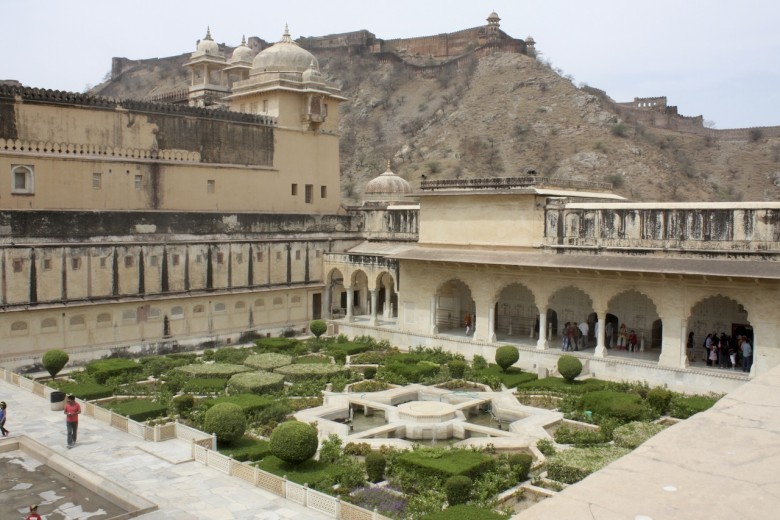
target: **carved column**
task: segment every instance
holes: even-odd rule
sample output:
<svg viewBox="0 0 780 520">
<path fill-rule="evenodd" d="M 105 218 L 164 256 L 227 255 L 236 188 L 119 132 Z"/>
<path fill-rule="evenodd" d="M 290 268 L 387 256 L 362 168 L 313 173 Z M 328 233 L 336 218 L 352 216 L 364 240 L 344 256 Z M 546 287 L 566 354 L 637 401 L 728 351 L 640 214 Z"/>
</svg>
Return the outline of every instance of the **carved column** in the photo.
<svg viewBox="0 0 780 520">
<path fill-rule="evenodd" d="M 377 326 L 379 322 L 378 321 L 377 313 L 378 295 L 379 290 L 375 288 L 370 291 L 371 299 L 370 320 L 371 326 Z"/>
<path fill-rule="evenodd" d="M 331 312 L 332 308 L 332 288 L 329 282 L 325 286 L 323 294 L 322 309 L 321 314 L 324 319 L 328 319 L 332 318 Z"/>
<path fill-rule="evenodd" d="M 346 310 L 346 319 L 349 323 L 354 321 L 353 312 L 353 308 L 354 292 L 352 287 L 345 287 L 347 295 Z"/>
<path fill-rule="evenodd" d="M 430 303 L 430 333 L 435 335 L 439 333 L 438 327 L 436 322 L 437 300 L 436 295 L 432 295 Z"/>
<path fill-rule="evenodd" d="M 385 295 L 383 309 L 383 314 L 385 318 L 393 318 L 392 305 L 392 297 L 391 299 L 392 284 L 385 284 L 384 287 L 385 291 Z"/>
<path fill-rule="evenodd" d="M 539 337 L 537 343 L 536 350 L 545 350 L 549 348 L 549 345 L 546 332 L 548 327 L 547 322 L 547 318 L 548 308 L 545 306 L 539 308 Z"/>
<path fill-rule="evenodd" d="M 594 357 L 603 358 L 607 356 L 607 350 L 605 344 L 605 332 L 606 314 L 606 310 L 599 310 L 597 313 L 597 344 L 595 350 Z"/>
</svg>

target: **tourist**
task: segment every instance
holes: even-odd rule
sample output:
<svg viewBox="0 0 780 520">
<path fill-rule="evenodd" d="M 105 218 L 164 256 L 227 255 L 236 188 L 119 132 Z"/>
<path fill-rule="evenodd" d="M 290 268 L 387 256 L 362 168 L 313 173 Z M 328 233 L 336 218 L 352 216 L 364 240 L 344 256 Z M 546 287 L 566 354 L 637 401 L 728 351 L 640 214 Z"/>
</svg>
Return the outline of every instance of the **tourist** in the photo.
<svg viewBox="0 0 780 520">
<path fill-rule="evenodd" d="M 7 406 L 4 401 L 0 403 L 0 431 L 3 437 L 8 436 L 9 431 L 5 428 L 5 424 L 7 416 L 7 410 L 6 412 Z"/>
<path fill-rule="evenodd" d="M 589 325 L 586 320 L 577 325 L 580 333 L 580 337 L 579 346 L 584 349 L 587 347 L 588 334 L 589 330 Z"/>
<path fill-rule="evenodd" d="M 634 330 L 631 330 L 628 339 L 629 351 L 632 352 L 637 352 L 638 337 Z"/>
<path fill-rule="evenodd" d="M 610 349 L 612 344 L 613 334 L 614 329 L 613 325 L 611 321 L 607 321 L 605 329 L 605 345 L 607 349 Z"/>
<path fill-rule="evenodd" d="M 752 366 L 753 358 L 753 350 L 751 345 L 748 340 L 747 336 L 742 336 L 741 352 L 743 359 L 743 372 L 750 372 Z"/>
<path fill-rule="evenodd" d="M 567 350 L 571 351 L 572 350 L 577 350 L 577 334 L 578 330 L 575 322 L 568 322 L 567 328 L 567 332 L 568 340 Z"/>
<path fill-rule="evenodd" d="M 711 333 L 706 336 L 704 343 L 705 353 L 705 360 L 707 366 L 711 366 L 711 360 L 710 356 L 712 345 L 712 335 Z"/>
<path fill-rule="evenodd" d="M 625 323 L 621 323 L 619 328 L 618 339 L 618 349 L 622 350 L 626 349 L 627 337 L 627 329 Z"/>
<path fill-rule="evenodd" d="M 26 516 L 25 520 L 42 520 L 42 518 L 38 512 L 37 513 L 38 506 L 36 505 L 30 505 L 29 508 L 30 513 Z"/>
<path fill-rule="evenodd" d="M 465 318 L 465 325 L 466 329 L 465 330 L 465 334 L 468 335 L 471 329 L 472 322 L 471 319 L 471 315 L 467 314 Z"/>
<path fill-rule="evenodd" d="M 78 422 L 78 416 L 81 412 L 80 405 L 76 402 L 75 395 L 72 394 L 68 395 L 66 403 L 64 407 L 64 413 L 66 416 L 67 438 L 67 447 L 71 448 L 75 446 L 77 438 Z"/>
<path fill-rule="evenodd" d="M 708 351 L 708 366 L 717 367 L 718 353 L 719 348 L 718 346 L 719 340 L 717 335 L 710 335 L 710 343 Z"/>
<path fill-rule="evenodd" d="M 689 362 L 693 362 L 695 358 L 693 351 L 694 345 L 694 333 L 692 330 L 688 335 L 686 346 L 687 357 Z"/>
</svg>

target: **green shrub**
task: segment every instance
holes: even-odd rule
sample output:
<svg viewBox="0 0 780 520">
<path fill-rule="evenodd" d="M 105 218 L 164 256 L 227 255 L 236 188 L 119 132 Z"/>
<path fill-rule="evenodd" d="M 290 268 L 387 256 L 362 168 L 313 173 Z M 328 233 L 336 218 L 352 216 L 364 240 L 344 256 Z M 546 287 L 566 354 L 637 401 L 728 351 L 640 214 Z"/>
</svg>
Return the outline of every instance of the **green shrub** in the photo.
<svg viewBox="0 0 780 520">
<path fill-rule="evenodd" d="M 668 411 L 670 405 L 674 394 L 670 391 L 666 389 L 658 387 L 650 389 L 647 393 L 646 400 L 649 405 L 656 411 L 658 415 L 665 415 Z"/>
<path fill-rule="evenodd" d="M 165 405 L 148 400 L 140 399 L 131 399 L 113 402 L 108 407 L 116 413 L 127 417 L 130 419 L 141 422 L 151 418 L 161 417 L 167 415 L 167 408 Z"/>
<path fill-rule="evenodd" d="M 421 478 L 428 478 L 445 479 L 455 475 L 463 475 L 475 478 L 494 467 L 496 461 L 491 456 L 477 452 L 465 450 L 453 450 L 443 451 L 424 449 L 402 453 L 396 460 L 399 465 L 412 470 Z"/>
<path fill-rule="evenodd" d="M 530 454 L 524 453 L 515 453 L 517 454 L 512 454 L 507 458 L 511 469 L 513 470 L 517 477 L 517 482 L 522 482 L 527 479 L 533 462 L 533 458 Z"/>
<path fill-rule="evenodd" d="M 190 394 L 182 394 L 174 397 L 172 401 L 173 406 L 177 413 L 185 415 L 192 411 L 193 407 L 194 409 L 195 401 L 194 396 Z"/>
<path fill-rule="evenodd" d="M 215 405 L 208 409 L 205 414 L 203 426 L 204 431 L 215 434 L 217 438 L 218 443 L 231 444 L 236 442 L 243 437 L 246 427 L 246 419 L 243 411 L 240 406 L 232 403 L 224 402 Z"/>
<path fill-rule="evenodd" d="M 299 356 L 295 357 L 293 362 L 297 364 L 330 364 L 331 360 L 331 357 L 317 354 L 309 354 L 311 355 Z"/>
<path fill-rule="evenodd" d="M 178 367 L 174 370 L 187 374 L 191 377 L 212 378 L 221 378 L 228 379 L 235 374 L 252 371 L 252 369 L 243 365 L 233 364 L 214 363 L 212 364 L 194 364 Z"/>
<path fill-rule="evenodd" d="M 565 380 L 570 382 L 575 380 L 581 373 L 583 367 L 581 361 L 576 357 L 569 355 L 561 355 L 558 360 L 558 371 Z"/>
<path fill-rule="evenodd" d="M 342 351 L 334 351 L 333 356 L 334 362 L 340 365 L 345 365 L 347 356 L 346 352 Z"/>
<path fill-rule="evenodd" d="M 628 133 L 629 129 L 627 125 L 623 122 L 619 122 L 612 125 L 611 129 L 611 133 L 615 136 L 620 137 L 628 137 Z"/>
<path fill-rule="evenodd" d="M 448 503 L 451 505 L 463 504 L 467 502 L 470 496 L 473 485 L 472 481 L 469 477 L 461 475 L 457 475 L 448 478 L 445 482 L 445 491 Z"/>
<path fill-rule="evenodd" d="M 606 442 L 601 431 L 594 429 L 582 429 L 570 428 L 566 426 L 562 426 L 554 433 L 555 442 L 559 444 L 569 444 L 580 447 L 602 444 Z"/>
<path fill-rule="evenodd" d="M 110 378 L 122 375 L 137 374 L 141 372 L 142 366 L 133 360 L 118 358 L 113 359 L 97 360 L 89 363 L 86 367 L 87 373 L 99 384 L 104 384 Z"/>
<path fill-rule="evenodd" d="M 374 392 L 379 391 L 386 390 L 391 387 L 389 384 L 383 381 L 373 380 L 368 380 L 366 381 L 359 382 L 351 385 L 349 391 L 354 393 L 365 392 Z"/>
<path fill-rule="evenodd" d="M 278 368 L 273 372 L 283 375 L 288 381 L 296 381 L 314 378 L 324 379 L 329 381 L 338 376 L 349 376 L 349 370 L 342 366 L 338 365 L 306 364 L 295 364 Z"/>
<path fill-rule="evenodd" d="M 59 385 L 59 389 L 67 394 L 72 394 L 85 401 L 87 401 L 109 397 L 113 396 L 113 391 L 111 388 L 95 383 L 74 383 L 70 382 L 65 384 Z"/>
<path fill-rule="evenodd" d="M 612 417 L 617 419 L 624 423 L 639 420 L 648 414 L 648 410 L 639 395 L 623 393 L 606 390 L 601 390 L 584 394 L 581 399 L 581 406 L 584 410 L 588 410 L 592 411 L 594 416 L 603 418 Z"/>
<path fill-rule="evenodd" d="M 672 399 L 669 411 L 670 416 L 681 419 L 686 419 L 697 413 L 707 410 L 715 404 L 720 398 L 716 396 L 693 395 L 689 396 L 683 395 L 675 395 Z"/>
<path fill-rule="evenodd" d="M 367 475 L 370 482 L 376 483 L 384 480 L 384 473 L 386 465 L 386 459 L 381 453 L 372 451 L 366 457 L 365 462 Z"/>
<path fill-rule="evenodd" d="M 549 439 L 541 439 L 537 441 L 537 447 L 541 453 L 547 457 L 549 457 L 555 454 L 557 450 L 556 449 L 553 441 Z"/>
<path fill-rule="evenodd" d="M 479 355 L 474 355 L 472 361 L 472 368 L 475 370 L 479 370 L 487 368 L 488 364 L 486 360 L 483 356 Z"/>
<path fill-rule="evenodd" d="M 247 393 L 228 396 L 222 396 L 211 399 L 208 399 L 203 402 L 203 406 L 207 409 L 221 403 L 229 403 L 237 405 L 243 410 L 246 417 L 261 412 L 271 406 L 284 401 L 274 396 L 250 394 Z"/>
<path fill-rule="evenodd" d="M 574 448 L 558 452 L 547 460 L 547 470 L 548 478 L 568 484 L 572 484 L 581 480 L 629 452 L 627 449 L 614 446 L 599 446 L 588 448 Z"/>
<path fill-rule="evenodd" d="M 496 351 L 495 356 L 496 364 L 504 371 L 505 371 L 519 360 L 519 352 L 516 347 L 509 345 L 499 347 Z"/>
<path fill-rule="evenodd" d="M 44 367 L 53 379 L 69 361 L 69 356 L 65 351 L 58 349 L 53 349 L 44 353 L 42 359 L 42 363 Z"/>
<path fill-rule="evenodd" d="M 447 363 L 450 373 L 451 377 L 455 379 L 462 379 L 468 366 L 465 360 L 455 359 Z"/>
<path fill-rule="evenodd" d="M 334 356 L 337 352 L 344 352 L 345 354 L 350 356 L 359 354 L 371 350 L 372 346 L 369 344 L 351 341 L 353 342 L 340 342 L 329 344 L 326 350 Z"/>
<path fill-rule="evenodd" d="M 227 380 L 223 378 L 195 378 L 186 380 L 182 388 L 183 391 L 198 394 L 206 394 L 222 392 L 225 388 L 227 383 Z"/>
<path fill-rule="evenodd" d="M 647 440 L 663 430 L 665 426 L 659 424 L 642 422 L 632 422 L 615 428 L 612 434 L 615 445 L 633 450 Z"/>
<path fill-rule="evenodd" d="M 512 388 L 527 382 L 537 380 L 536 374 L 524 372 L 518 367 L 510 367 L 503 371 L 498 365 L 489 365 L 488 367 L 478 370 L 472 370 L 472 379 L 476 382 L 487 384 L 495 389 L 500 390 L 502 384 L 508 388 Z M 499 382 L 496 385 L 495 381 Z"/>
<path fill-rule="evenodd" d="M 257 461 L 261 460 L 270 454 L 270 443 L 266 440 L 259 440 L 246 437 L 243 437 L 229 445 L 219 447 L 218 451 L 224 455 L 231 457 L 238 461 Z"/>
<path fill-rule="evenodd" d="M 314 336 L 318 338 L 324 334 L 327 330 L 327 323 L 322 320 L 312 320 L 309 325 L 309 329 Z"/>
<path fill-rule="evenodd" d="M 278 458 L 288 463 L 295 464 L 299 464 L 312 458 L 317 451 L 318 443 L 317 430 L 312 426 L 306 423 L 295 421 L 290 421 L 281 424 L 274 429 L 270 439 L 272 454 Z"/>
<path fill-rule="evenodd" d="M 366 456 L 373 451 L 372 450 L 370 444 L 366 443 L 360 443 L 350 442 L 345 445 L 343 452 L 345 455 L 362 456 Z"/>
<path fill-rule="evenodd" d="M 494 511 L 488 508 L 484 508 L 470 505 L 457 505 L 441 511 L 421 517 L 421 520 L 505 520 L 505 516 Z"/>
<path fill-rule="evenodd" d="M 292 355 L 296 352 L 296 348 L 300 343 L 300 341 L 294 338 L 264 338 L 255 341 L 256 346 L 260 352 L 272 352 L 283 353 Z"/>
<path fill-rule="evenodd" d="M 244 365 L 258 370 L 273 371 L 274 369 L 293 364 L 293 357 L 288 355 L 275 353 L 263 353 L 261 354 L 254 354 L 247 357 L 244 361 Z"/>
<path fill-rule="evenodd" d="M 363 372 L 364 378 L 367 379 L 373 379 L 376 375 L 377 371 L 377 367 L 369 366 L 371 367 L 366 367 Z"/>
<path fill-rule="evenodd" d="M 224 347 L 214 351 L 213 360 L 217 363 L 234 364 L 238 365 L 243 364 L 247 357 L 252 353 L 251 349 L 243 348 Z"/>
<path fill-rule="evenodd" d="M 284 384 L 284 375 L 261 371 L 254 372 L 239 373 L 232 376 L 227 383 L 227 390 L 229 394 L 242 394 L 246 393 L 261 394 L 273 393 L 282 389 Z"/>
<path fill-rule="evenodd" d="M 320 447 L 318 460 L 323 462 L 332 463 L 336 463 L 341 456 L 341 451 L 342 439 L 336 434 L 330 434 L 327 439 L 324 439 Z"/>
</svg>

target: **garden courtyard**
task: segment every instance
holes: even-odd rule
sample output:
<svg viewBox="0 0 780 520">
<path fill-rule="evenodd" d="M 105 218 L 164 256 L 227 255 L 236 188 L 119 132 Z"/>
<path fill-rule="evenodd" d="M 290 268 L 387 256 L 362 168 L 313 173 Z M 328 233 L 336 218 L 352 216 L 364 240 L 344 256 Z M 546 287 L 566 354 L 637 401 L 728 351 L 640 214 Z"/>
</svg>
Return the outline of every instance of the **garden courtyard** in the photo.
<svg viewBox="0 0 780 520">
<path fill-rule="evenodd" d="M 779 369 L 749 382 L 711 406 L 721 396 L 686 396 L 641 384 L 576 378 L 580 371 L 561 365 L 559 377 L 541 379 L 513 367 L 518 352 L 513 346 L 498 350 L 495 359 L 466 359 L 437 349 L 417 348 L 405 353 L 367 337 L 323 340 L 263 339 L 239 348 L 99 360 L 59 376 L 51 385 L 138 421 L 160 425 L 173 419 L 216 434 L 218 451 L 254 467 L 391 518 L 568 518 L 701 518 L 733 518 L 750 509 L 750 518 L 770 518 L 777 492 L 762 486 L 776 462 L 773 438 L 780 429 L 775 386 L 780 386 Z M 141 515 L 145 518 L 328 518 L 260 490 L 221 483 L 196 492 L 207 496 L 173 504 L 183 475 L 207 475 L 212 470 L 194 462 L 178 439 L 156 443 L 135 439 L 89 417 L 83 417 L 79 447 L 60 451 L 65 439 L 61 413 L 50 411 L 47 400 L 2 382 L 0 398 L 9 403 L 9 428 L 13 435 L 26 434 L 80 464 L 80 455 L 92 470 L 157 503 L 159 510 Z M 119 459 L 128 457 L 129 444 L 141 451 L 138 457 L 153 457 L 133 471 L 115 472 Z M 730 489 L 728 504 L 711 504 L 703 490 L 711 485 Z M 229 503 L 241 494 L 268 499 L 260 510 Z M 173 465 L 142 480 L 147 468 L 162 468 Z"/>
</svg>

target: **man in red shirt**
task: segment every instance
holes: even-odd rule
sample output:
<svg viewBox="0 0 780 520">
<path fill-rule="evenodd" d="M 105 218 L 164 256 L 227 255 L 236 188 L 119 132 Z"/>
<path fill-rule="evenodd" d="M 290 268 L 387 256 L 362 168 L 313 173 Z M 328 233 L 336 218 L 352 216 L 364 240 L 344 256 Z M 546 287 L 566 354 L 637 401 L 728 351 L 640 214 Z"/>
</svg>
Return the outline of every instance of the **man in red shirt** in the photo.
<svg viewBox="0 0 780 520">
<path fill-rule="evenodd" d="M 26 520 L 42 520 L 42 517 L 38 514 L 37 510 L 38 506 L 36 505 L 31 505 L 29 509 L 30 509 L 30 513 L 27 515 Z"/>
<path fill-rule="evenodd" d="M 80 406 L 75 399 L 75 395 L 71 394 L 67 398 L 64 408 L 64 414 L 66 415 L 67 437 L 67 447 L 71 448 L 75 446 L 77 438 L 78 420 L 78 416 L 81 412 Z"/>
</svg>

